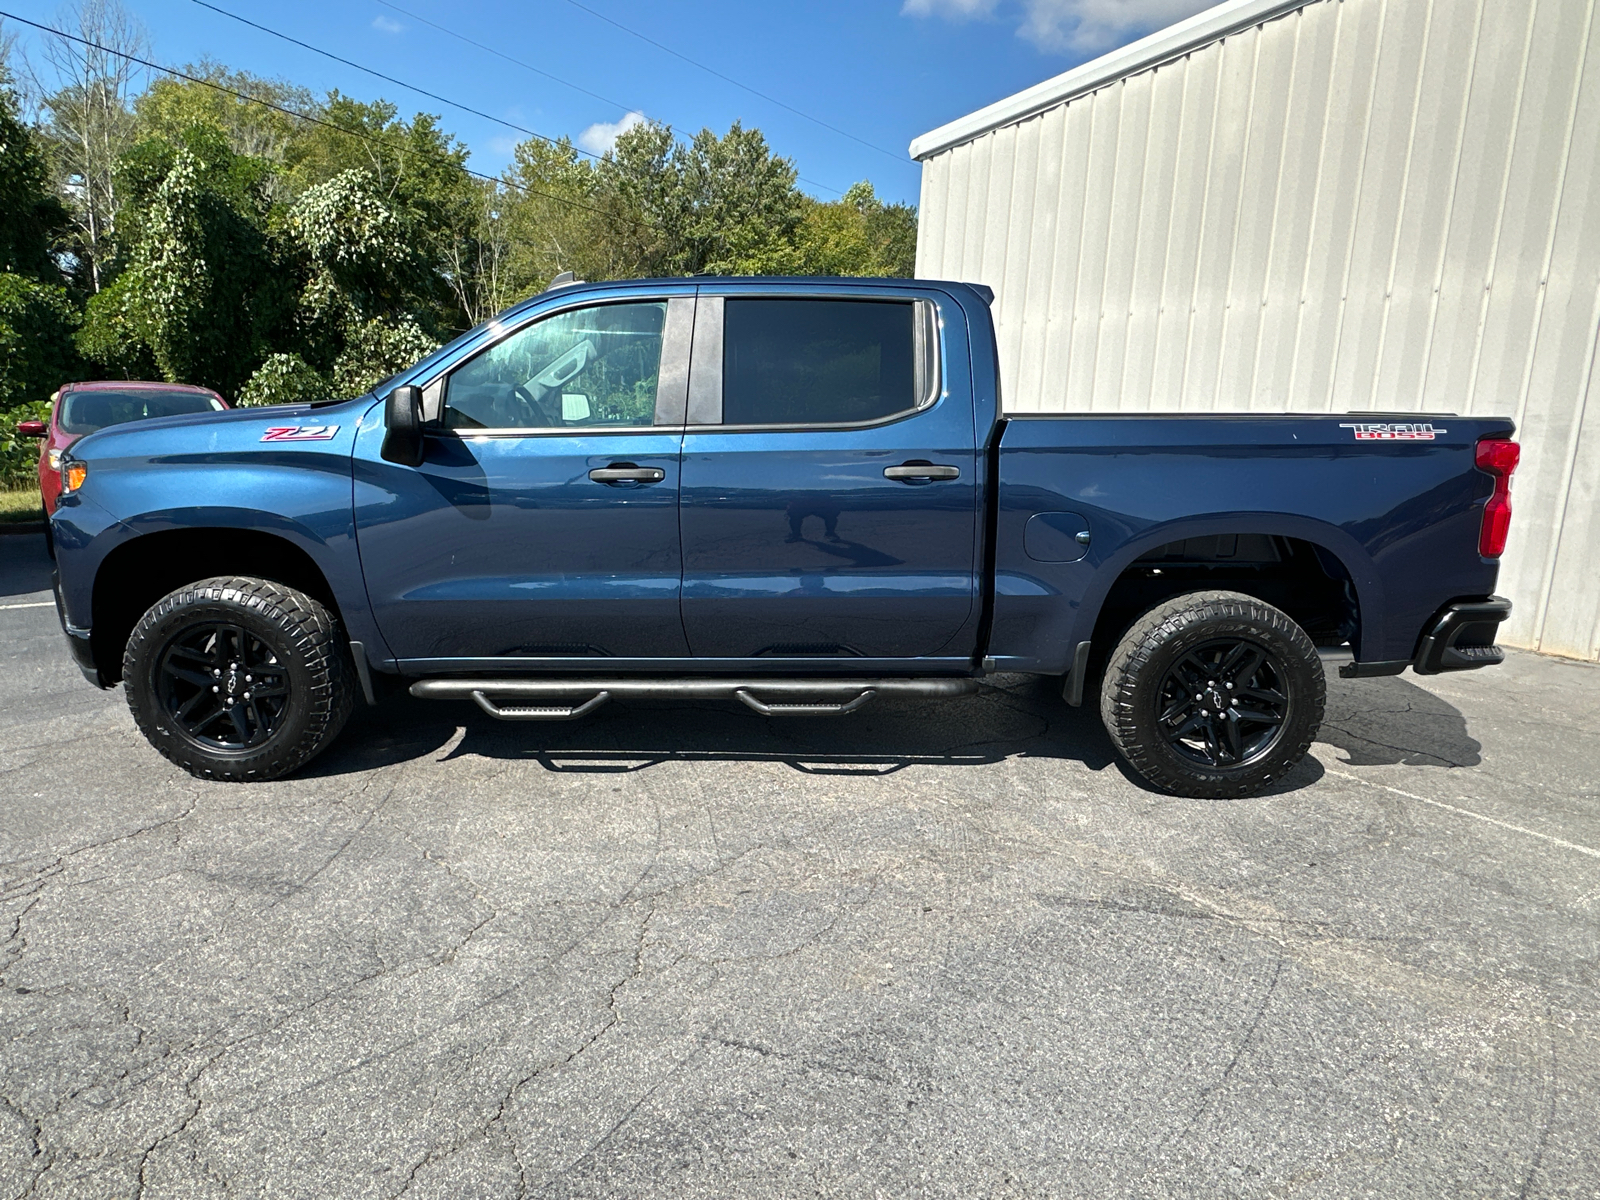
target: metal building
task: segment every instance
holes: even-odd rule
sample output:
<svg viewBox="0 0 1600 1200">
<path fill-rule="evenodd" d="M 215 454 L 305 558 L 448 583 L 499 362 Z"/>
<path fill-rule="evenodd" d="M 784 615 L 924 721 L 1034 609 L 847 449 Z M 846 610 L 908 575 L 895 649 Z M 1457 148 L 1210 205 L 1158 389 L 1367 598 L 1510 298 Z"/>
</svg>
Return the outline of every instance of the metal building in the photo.
<svg viewBox="0 0 1600 1200">
<path fill-rule="evenodd" d="M 1518 605 L 1502 641 L 1589 660 L 1600 658 L 1600 66 L 1596 0 L 1234 0 L 915 139 L 911 153 L 923 163 L 917 274 L 984 282 L 995 290 L 1006 408 L 1013 411 L 1416 411 L 1514 415 L 1524 449 L 1501 588 Z"/>
</svg>

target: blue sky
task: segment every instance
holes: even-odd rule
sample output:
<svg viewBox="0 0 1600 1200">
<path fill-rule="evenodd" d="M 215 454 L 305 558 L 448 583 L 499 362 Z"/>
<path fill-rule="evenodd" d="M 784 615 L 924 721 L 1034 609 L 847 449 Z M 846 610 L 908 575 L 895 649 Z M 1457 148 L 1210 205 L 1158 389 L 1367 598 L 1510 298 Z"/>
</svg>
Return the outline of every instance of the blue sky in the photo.
<svg viewBox="0 0 1600 1200">
<path fill-rule="evenodd" d="M 707 125 L 721 134 L 734 119 L 763 129 L 775 151 L 794 160 L 806 190 L 826 200 L 859 179 L 870 179 L 885 199 L 916 202 L 920 174 L 905 152 L 910 138 L 1206 7 L 1206 0 L 814 0 L 790 4 L 656 0 L 479 0 L 273 0 L 210 0 L 217 6 L 542 135 L 571 137 L 598 151 L 612 132 L 639 113 L 689 134 Z M 287 79 L 321 93 L 333 87 L 364 100 L 381 96 L 399 103 L 402 112 L 431 111 L 471 149 L 474 169 L 497 174 L 522 134 L 365 75 L 185 0 L 122 0 L 148 31 L 152 59 L 176 66 L 208 56 L 234 68 Z M 32 20 L 59 24 L 64 13 L 55 0 L 0 0 L 0 6 Z M 780 102 L 775 104 L 641 40 L 594 14 L 601 14 Z M 432 28 L 426 22 L 454 31 L 593 93 L 557 83 Z M 38 66 L 33 33 L 9 21 L 1 25 Z"/>
</svg>

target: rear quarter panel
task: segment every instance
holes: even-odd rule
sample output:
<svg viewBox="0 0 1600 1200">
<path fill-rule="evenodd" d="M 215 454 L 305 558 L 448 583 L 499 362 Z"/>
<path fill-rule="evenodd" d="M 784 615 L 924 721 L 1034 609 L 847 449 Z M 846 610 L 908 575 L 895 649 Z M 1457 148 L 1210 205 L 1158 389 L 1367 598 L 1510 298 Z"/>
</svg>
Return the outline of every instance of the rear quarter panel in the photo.
<svg viewBox="0 0 1600 1200">
<path fill-rule="evenodd" d="M 1359 660 L 1410 659 L 1422 624 L 1443 604 L 1456 597 L 1488 595 L 1495 586 L 1499 562 L 1480 557 L 1477 547 L 1481 508 L 1493 481 L 1473 466 L 1474 446 L 1483 435 L 1510 433 L 1511 421 L 1435 417 L 1432 441 L 1357 441 L 1348 423 L 1387 419 L 1365 415 L 1060 415 L 1008 418 L 1001 432 L 992 654 L 1001 668 L 1059 673 L 1069 669 L 1072 646 L 1090 638 L 1104 598 L 1123 570 L 1143 554 L 1172 541 L 1215 534 L 1256 533 L 1295 537 L 1322 547 L 1342 563 L 1354 583 L 1360 608 Z M 1073 563 L 1035 562 L 1024 550 L 1024 526 L 1039 512 L 1072 512 L 1086 518 L 1092 538 L 1087 556 Z"/>
</svg>

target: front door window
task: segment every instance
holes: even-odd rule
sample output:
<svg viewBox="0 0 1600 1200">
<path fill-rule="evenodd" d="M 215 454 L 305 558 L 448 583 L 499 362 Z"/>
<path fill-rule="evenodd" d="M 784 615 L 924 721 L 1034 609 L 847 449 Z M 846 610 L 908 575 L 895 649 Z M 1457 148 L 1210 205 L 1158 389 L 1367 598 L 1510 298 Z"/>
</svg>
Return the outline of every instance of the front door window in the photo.
<svg viewBox="0 0 1600 1200">
<path fill-rule="evenodd" d="M 446 390 L 446 427 L 463 430 L 506 429 L 583 429 L 613 427 L 648 427 L 653 424 L 667 304 L 663 302 L 602 305 L 559 313 L 520 329 L 451 372 Z"/>
</svg>

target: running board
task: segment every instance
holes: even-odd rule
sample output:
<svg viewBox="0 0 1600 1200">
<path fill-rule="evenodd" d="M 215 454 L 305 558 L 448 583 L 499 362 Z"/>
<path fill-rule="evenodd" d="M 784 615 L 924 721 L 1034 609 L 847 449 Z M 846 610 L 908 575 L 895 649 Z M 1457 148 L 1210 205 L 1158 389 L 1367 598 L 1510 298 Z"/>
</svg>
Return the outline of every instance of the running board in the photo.
<svg viewBox="0 0 1600 1200">
<path fill-rule="evenodd" d="M 426 699 L 471 699 L 488 715 L 504 720 L 569 720 L 581 718 L 613 698 L 737 699 L 762 716 L 832 716 L 854 712 L 878 696 L 906 696 L 925 699 L 957 697 L 978 691 L 978 681 L 970 678 L 913 679 L 721 679 L 717 678 L 665 679 L 638 678 L 582 680 L 479 679 L 433 679 L 416 682 L 409 689 L 413 696 Z M 567 699 L 570 703 L 537 703 Z"/>
</svg>

